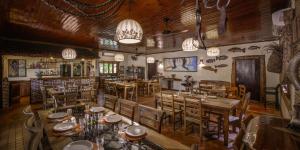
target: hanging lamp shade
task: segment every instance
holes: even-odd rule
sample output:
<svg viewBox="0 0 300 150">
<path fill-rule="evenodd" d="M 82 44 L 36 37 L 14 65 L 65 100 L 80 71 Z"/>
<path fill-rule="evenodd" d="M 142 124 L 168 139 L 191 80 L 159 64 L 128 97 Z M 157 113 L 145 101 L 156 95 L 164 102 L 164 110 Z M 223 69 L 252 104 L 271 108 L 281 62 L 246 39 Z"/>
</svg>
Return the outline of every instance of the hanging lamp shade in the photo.
<svg viewBox="0 0 300 150">
<path fill-rule="evenodd" d="M 185 51 L 197 51 L 199 46 L 199 44 L 198 40 L 194 40 L 193 38 L 188 38 L 184 40 L 182 44 L 182 50 Z"/>
<path fill-rule="evenodd" d="M 215 56 L 219 56 L 220 55 L 220 51 L 218 47 L 211 47 L 207 49 L 207 56 L 214 57 Z"/>
<path fill-rule="evenodd" d="M 77 55 L 75 50 L 71 48 L 67 48 L 63 50 L 62 53 L 62 57 L 65 59 L 75 59 Z"/>
<path fill-rule="evenodd" d="M 155 62 L 155 58 L 153 57 L 147 57 L 147 63 L 154 63 Z"/>
<path fill-rule="evenodd" d="M 118 24 L 116 31 L 116 38 L 118 42 L 125 44 L 133 44 L 141 42 L 143 34 L 143 31 L 139 23 L 136 21 L 132 19 L 126 19 L 122 21 Z"/>
<path fill-rule="evenodd" d="M 114 57 L 115 61 L 122 62 L 120 61 L 124 61 L 124 55 L 122 54 L 116 54 Z"/>
</svg>

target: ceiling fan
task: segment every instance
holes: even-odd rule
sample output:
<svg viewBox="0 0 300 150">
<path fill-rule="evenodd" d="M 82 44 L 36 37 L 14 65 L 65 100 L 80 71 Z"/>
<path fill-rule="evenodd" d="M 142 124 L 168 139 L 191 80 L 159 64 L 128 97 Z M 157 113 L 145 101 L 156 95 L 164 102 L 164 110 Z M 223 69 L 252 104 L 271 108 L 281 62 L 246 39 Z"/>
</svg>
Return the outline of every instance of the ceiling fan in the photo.
<svg viewBox="0 0 300 150">
<path fill-rule="evenodd" d="M 167 36 L 183 33 L 185 31 L 187 30 L 182 31 L 178 30 L 172 30 L 169 25 L 170 25 L 170 22 L 172 22 L 171 18 L 167 17 L 164 17 L 163 20 L 164 24 L 164 28 L 162 32 L 154 35 L 152 36 Z"/>
<path fill-rule="evenodd" d="M 136 48 L 136 54 L 132 56 L 131 55 L 131 59 L 134 61 L 137 61 L 138 57 L 139 56 L 143 54 L 144 53 L 138 53 L 138 48 Z"/>
</svg>

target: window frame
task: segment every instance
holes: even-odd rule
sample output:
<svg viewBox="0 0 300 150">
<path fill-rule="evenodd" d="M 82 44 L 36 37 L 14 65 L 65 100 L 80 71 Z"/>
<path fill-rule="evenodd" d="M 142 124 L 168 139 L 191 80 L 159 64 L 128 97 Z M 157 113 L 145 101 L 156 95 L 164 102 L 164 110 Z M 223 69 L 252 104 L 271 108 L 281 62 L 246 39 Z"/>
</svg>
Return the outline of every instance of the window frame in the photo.
<svg viewBox="0 0 300 150">
<path fill-rule="evenodd" d="M 119 62 L 115 61 L 101 61 L 97 64 L 99 64 L 99 68 L 98 66 L 99 71 L 99 75 L 115 75 L 119 73 Z M 108 64 L 107 71 L 107 73 L 104 72 L 105 69 L 104 64 Z M 116 65 L 116 71 L 114 74 L 114 69 Z M 103 64 L 102 68 L 102 72 L 101 69 L 101 64 Z M 110 66 L 112 67 L 109 67 Z"/>
</svg>

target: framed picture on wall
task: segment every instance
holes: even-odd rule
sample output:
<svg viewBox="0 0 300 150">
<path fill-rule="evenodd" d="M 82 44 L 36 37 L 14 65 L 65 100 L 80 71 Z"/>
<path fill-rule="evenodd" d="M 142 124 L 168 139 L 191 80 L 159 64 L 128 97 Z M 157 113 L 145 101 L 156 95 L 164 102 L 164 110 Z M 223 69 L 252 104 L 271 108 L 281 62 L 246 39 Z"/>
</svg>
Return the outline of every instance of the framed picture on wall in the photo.
<svg viewBox="0 0 300 150">
<path fill-rule="evenodd" d="M 197 72 L 198 64 L 197 56 L 192 56 L 190 57 L 186 57 L 168 58 L 164 58 L 164 71 L 171 72 Z"/>
<path fill-rule="evenodd" d="M 24 59 L 8 59 L 8 77 L 26 77 L 26 60 Z"/>
<path fill-rule="evenodd" d="M 82 64 L 80 63 L 74 63 L 73 66 L 73 76 L 81 76 L 82 70 Z"/>
</svg>

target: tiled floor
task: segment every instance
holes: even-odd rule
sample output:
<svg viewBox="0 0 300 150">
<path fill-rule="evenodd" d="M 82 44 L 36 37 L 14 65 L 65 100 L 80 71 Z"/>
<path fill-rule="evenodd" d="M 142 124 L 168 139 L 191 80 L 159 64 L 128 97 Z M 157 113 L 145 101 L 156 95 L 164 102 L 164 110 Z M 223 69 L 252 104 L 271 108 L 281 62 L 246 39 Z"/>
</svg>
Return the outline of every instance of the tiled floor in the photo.
<svg viewBox="0 0 300 150">
<path fill-rule="evenodd" d="M 24 115 L 22 113 L 22 109 L 28 102 L 28 98 L 23 98 L 21 104 L 16 105 L 9 110 L 4 110 L 0 111 L 0 150 L 19 150 L 23 149 L 24 144 L 23 135 L 23 123 L 25 119 Z M 180 142 L 186 145 L 191 146 L 192 144 L 199 143 L 199 137 L 196 133 L 194 134 L 184 135 L 183 130 L 177 130 L 175 134 L 172 131 L 169 125 L 165 124 L 161 133 Z M 229 138 L 231 143 L 228 147 L 224 147 L 222 141 L 222 136 L 220 139 L 212 138 L 206 139 L 201 145 L 201 149 L 209 150 L 222 149 L 232 149 L 232 143 L 235 137 L 236 133 L 231 133 Z M 250 113 L 254 115 L 261 115 L 259 114 L 268 115 L 272 115 L 279 116 L 281 112 L 274 110 L 274 106 L 264 109 L 263 105 L 258 103 L 251 103 L 247 112 L 248 114 Z M 139 103 L 145 105 L 154 106 L 154 97 L 144 97 L 139 99 Z M 41 109 L 41 105 L 39 104 L 31 106 L 35 109 Z M 99 102 L 102 103 L 102 96 L 99 96 Z"/>
</svg>

